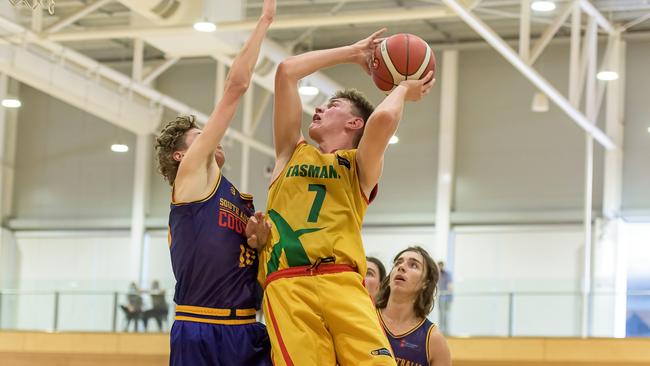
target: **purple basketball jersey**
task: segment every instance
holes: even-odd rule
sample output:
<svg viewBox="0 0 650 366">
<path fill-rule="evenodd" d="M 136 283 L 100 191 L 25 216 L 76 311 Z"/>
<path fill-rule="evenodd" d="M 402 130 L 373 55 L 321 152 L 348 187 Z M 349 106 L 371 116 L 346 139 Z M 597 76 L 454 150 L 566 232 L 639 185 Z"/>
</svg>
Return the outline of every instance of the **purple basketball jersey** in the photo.
<svg viewBox="0 0 650 366">
<path fill-rule="evenodd" d="M 401 335 L 394 335 L 389 331 L 381 318 L 380 313 L 380 319 L 392 348 L 398 366 L 429 366 L 428 355 L 428 338 L 430 331 L 434 329 L 435 325 L 426 318 L 419 324 L 411 330 Z"/>
<path fill-rule="evenodd" d="M 256 251 L 248 247 L 245 232 L 247 220 L 255 212 L 251 196 L 241 193 L 222 175 L 213 192 L 204 200 L 195 202 L 171 204 L 169 223 L 170 246 L 172 266 L 177 283 L 174 298 L 175 304 L 214 308 L 259 308 L 258 301 L 260 290 L 256 279 L 258 266 L 258 260 Z"/>
</svg>

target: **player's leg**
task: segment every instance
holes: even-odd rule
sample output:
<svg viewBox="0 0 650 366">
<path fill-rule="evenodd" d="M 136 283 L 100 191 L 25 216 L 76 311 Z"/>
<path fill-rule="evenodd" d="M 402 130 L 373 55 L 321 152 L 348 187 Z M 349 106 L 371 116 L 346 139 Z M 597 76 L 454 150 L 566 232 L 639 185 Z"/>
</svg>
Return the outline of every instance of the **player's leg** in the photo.
<svg viewBox="0 0 650 366">
<path fill-rule="evenodd" d="M 383 329 L 380 324 L 375 308 L 366 290 L 363 286 L 361 275 L 355 272 L 345 272 L 318 276 L 320 293 L 330 294 L 324 297 L 325 320 L 333 337 L 338 362 L 341 366 L 380 365 L 396 365 L 390 345 Z"/>
<path fill-rule="evenodd" d="M 332 340 L 322 320 L 320 297 L 315 291 L 314 281 L 316 277 L 295 277 L 275 280 L 266 287 L 263 303 L 267 328 L 271 342 L 273 363 L 277 366 L 286 365 L 315 365 L 334 366 L 336 362 Z M 327 297 L 332 294 L 322 294 Z"/>
<path fill-rule="evenodd" d="M 219 354 L 220 364 L 225 365 L 260 366 L 272 366 L 271 355 L 271 348 L 269 339 L 265 325 L 256 322 L 251 324 L 221 326 L 220 349 L 223 351 Z"/>
<path fill-rule="evenodd" d="M 222 366 L 218 358 L 219 349 L 215 332 L 215 325 L 210 324 L 182 321 L 174 321 L 170 335 L 171 348 L 170 359 L 170 366 L 184 366 L 188 365 L 197 366 Z"/>
</svg>

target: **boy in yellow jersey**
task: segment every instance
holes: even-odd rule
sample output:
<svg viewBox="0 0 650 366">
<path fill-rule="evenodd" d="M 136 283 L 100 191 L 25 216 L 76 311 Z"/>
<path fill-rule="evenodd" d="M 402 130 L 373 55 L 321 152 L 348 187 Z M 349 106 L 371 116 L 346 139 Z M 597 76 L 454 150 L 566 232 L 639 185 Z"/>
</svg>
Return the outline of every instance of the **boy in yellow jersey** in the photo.
<svg viewBox="0 0 650 366">
<path fill-rule="evenodd" d="M 405 102 L 420 100 L 432 87 L 432 73 L 421 80 L 405 81 L 395 88 L 374 111 L 371 105 L 359 92 L 352 90 L 338 92 L 327 104 L 316 108 L 308 133 L 318 146 L 307 145 L 301 133 L 302 106 L 298 91 L 298 80 L 321 69 L 343 63 L 357 63 L 369 73 L 369 63 L 383 29 L 350 46 L 310 52 L 288 58 L 278 66 L 275 82 L 274 130 L 276 162 L 266 210 L 272 223 L 272 235 L 267 246 L 260 251 L 260 280 L 265 286 L 264 310 L 272 345 L 274 365 L 395 365 L 395 361 L 363 281 L 367 268 L 360 230 L 367 206 L 372 199 L 382 170 L 384 152 L 399 123 Z"/>
</svg>

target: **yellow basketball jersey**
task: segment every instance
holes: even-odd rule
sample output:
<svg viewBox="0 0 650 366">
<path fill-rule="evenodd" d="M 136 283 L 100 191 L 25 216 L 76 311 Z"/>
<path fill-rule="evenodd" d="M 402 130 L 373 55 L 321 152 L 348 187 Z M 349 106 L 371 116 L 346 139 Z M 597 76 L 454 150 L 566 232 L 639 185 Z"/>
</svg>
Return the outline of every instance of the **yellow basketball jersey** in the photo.
<svg viewBox="0 0 650 366">
<path fill-rule="evenodd" d="M 260 253 L 260 279 L 262 283 L 267 276 L 278 270 L 299 266 L 313 265 L 318 259 L 335 258 L 335 263 L 348 264 L 356 268 L 360 274 L 365 275 L 367 267 L 361 236 L 361 226 L 368 204 L 367 200 L 361 190 L 355 156 L 357 150 L 341 150 L 334 153 L 323 153 L 317 148 L 306 143 L 301 143 L 296 148 L 289 162 L 280 175 L 271 185 L 267 205 L 267 214 L 272 224 L 271 236 L 267 245 Z"/>
</svg>

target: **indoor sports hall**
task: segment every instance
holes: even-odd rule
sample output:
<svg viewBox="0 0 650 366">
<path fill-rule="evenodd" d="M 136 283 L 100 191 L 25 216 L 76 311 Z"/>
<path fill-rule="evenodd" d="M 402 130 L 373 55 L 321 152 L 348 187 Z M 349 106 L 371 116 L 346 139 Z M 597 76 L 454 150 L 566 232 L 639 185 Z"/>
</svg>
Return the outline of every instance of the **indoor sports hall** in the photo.
<svg viewBox="0 0 650 366">
<path fill-rule="evenodd" d="M 397 253 L 416 244 L 427 250 L 435 262 L 444 262 L 444 280 L 439 280 L 433 310 L 426 316 L 445 337 L 454 366 L 650 366 L 650 0 L 277 0 L 276 14 L 264 39 L 251 82 L 221 143 L 228 159 L 220 170 L 241 192 L 253 195 L 255 208 L 264 211 L 275 164 L 273 116 L 275 72 L 284 59 L 307 52 L 351 45 L 386 27 L 385 37 L 406 33 L 423 38 L 435 55 L 435 84 L 419 102 L 406 103 L 399 127 L 386 150 L 376 196 L 369 205 L 360 231 L 366 255 L 378 258 L 390 273 Z M 156 138 L 167 122 L 190 114 L 203 127 L 217 102 L 223 98 L 229 70 L 264 9 L 264 0 L 0 0 L 0 366 L 149 366 L 170 364 L 170 331 L 175 319 L 175 278 L 170 257 L 170 207 L 172 188 L 158 172 Z M 358 65 L 344 64 L 313 73 L 299 81 L 304 137 L 315 114 L 338 89 L 357 88 L 376 106 L 388 97 Z M 242 244 L 242 264 L 257 255 Z"/>
</svg>

